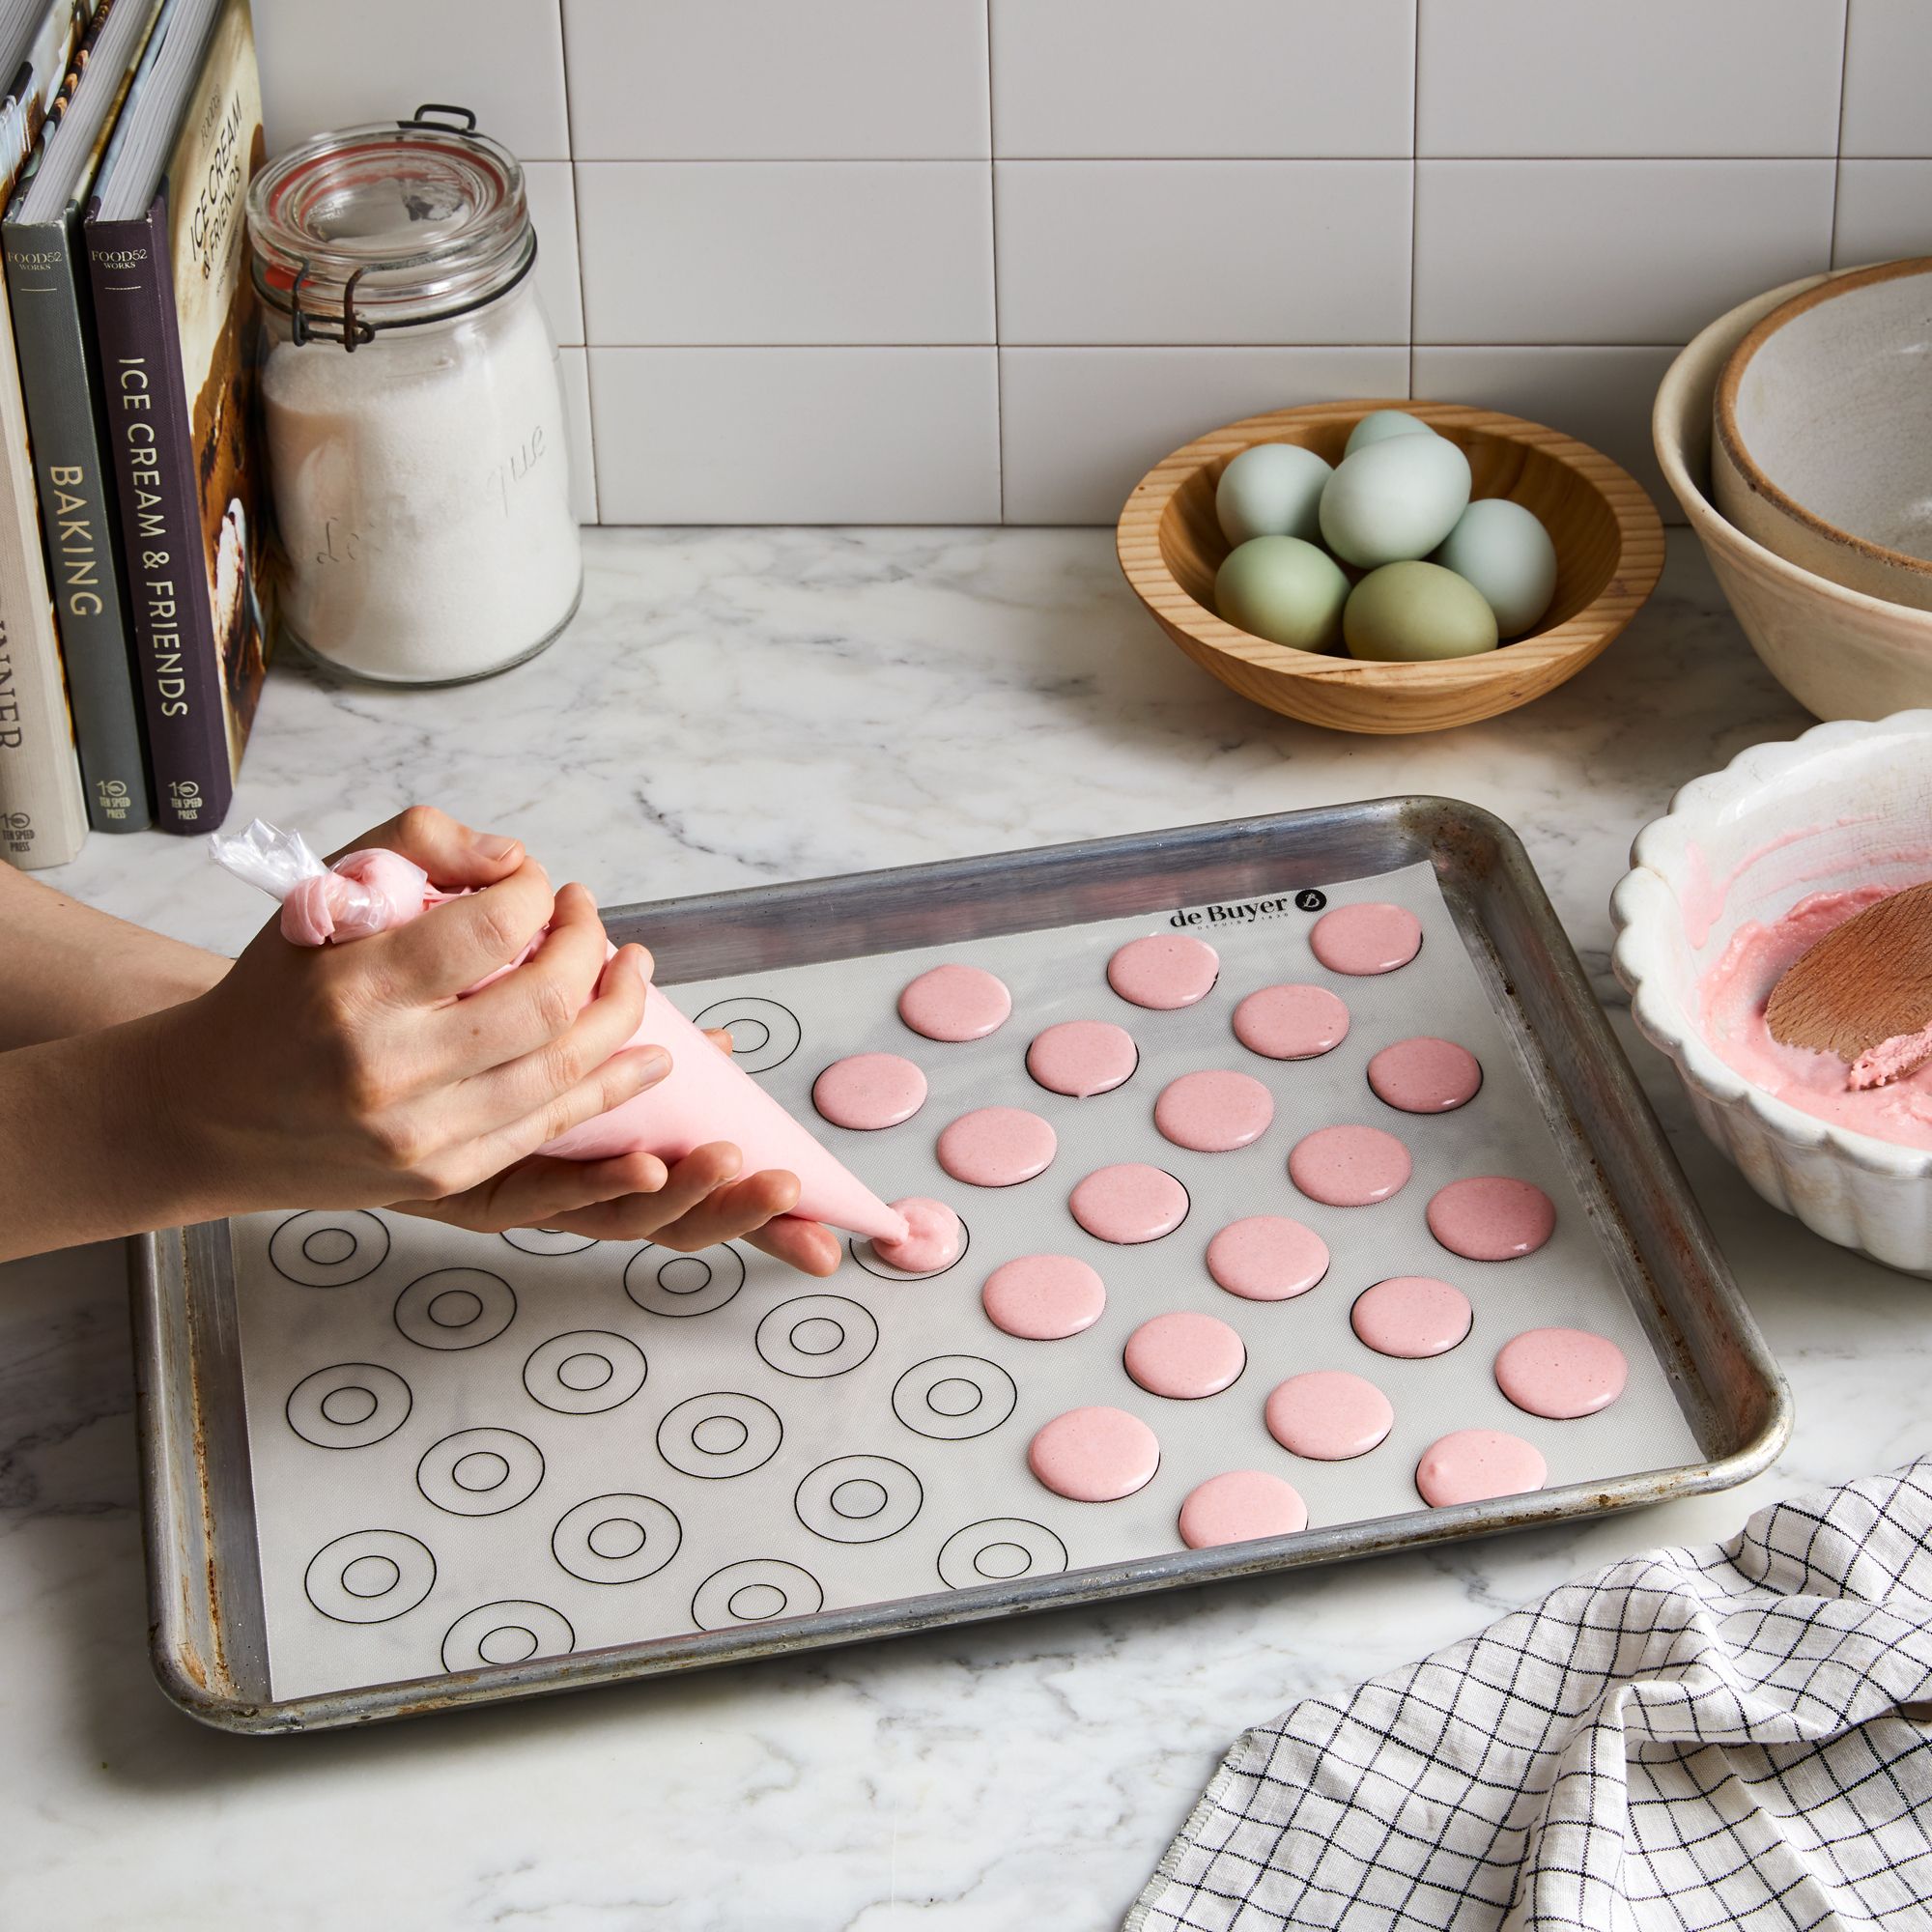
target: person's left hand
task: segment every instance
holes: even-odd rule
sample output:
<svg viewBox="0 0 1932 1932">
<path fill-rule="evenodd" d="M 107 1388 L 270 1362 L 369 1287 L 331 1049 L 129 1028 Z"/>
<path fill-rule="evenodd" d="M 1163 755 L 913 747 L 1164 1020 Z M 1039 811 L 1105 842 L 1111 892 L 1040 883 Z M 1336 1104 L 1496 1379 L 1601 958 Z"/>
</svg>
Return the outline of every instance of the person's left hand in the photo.
<svg viewBox="0 0 1932 1932">
<path fill-rule="evenodd" d="M 810 1275 L 824 1277 L 836 1271 L 840 1256 L 839 1237 L 824 1225 L 791 1215 L 801 1191 L 796 1178 L 783 1170 L 742 1176 L 743 1158 L 734 1145 L 720 1143 L 701 1147 L 670 1166 L 655 1156 L 638 1152 L 586 1163 L 532 1154 L 469 1189 L 440 1199 L 392 1203 L 397 1210 L 483 1233 L 536 1226 L 610 1240 L 646 1240 L 674 1250 L 693 1251 L 739 1238 Z M 716 1032 L 708 1036 L 724 1052 L 732 1051 L 729 1033 Z"/>
</svg>

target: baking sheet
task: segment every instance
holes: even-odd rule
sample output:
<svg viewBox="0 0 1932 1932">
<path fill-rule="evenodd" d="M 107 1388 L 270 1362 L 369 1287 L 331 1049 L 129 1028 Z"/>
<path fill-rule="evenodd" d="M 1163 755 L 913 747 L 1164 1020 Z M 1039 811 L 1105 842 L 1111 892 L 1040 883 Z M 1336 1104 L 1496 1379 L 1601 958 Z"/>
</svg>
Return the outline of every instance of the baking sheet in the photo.
<svg viewBox="0 0 1932 1932">
<path fill-rule="evenodd" d="M 1222 960 L 1215 989 L 1197 1007 L 1164 1014 L 1127 1006 L 1105 984 L 1105 961 L 1125 939 L 1172 927 L 1160 913 L 682 986 L 685 1010 L 733 1031 L 748 1066 L 885 1197 L 934 1193 L 957 1206 L 971 1237 L 961 1262 L 940 1276 L 908 1282 L 855 1246 L 829 1282 L 810 1282 L 746 1248 L 683 1259 L 643 1243 L 584 1246 L 553 1235 L 469 1236 L 393 1215 L 256 1216 L 234 1224 L 237 1295 L 271 1687 L 280 1699 L 916 1596 L 1173 1552 L 1179 1505 L 1197 1483 L 1228 1467 L 1269 1468 L 1295 1484 L 1320 1528 L 1418 1511 L 1411 1471 L 1427 1443 L 1454 1427 L 1502 1427 L 1538 1443 L 1556 1488 L 1695 1463 L 1701 1451 L 1631 1297 L 1592 1228 L 1588 1174 L 1571 1174 L 1426 865 L 1322 888 L 1327 905 L 1391 897 L 1416 912 L 1426 936 L 1416 962 L 1378 980 L 1326 974 L 1306 946 L 1318 910 L 1286 894 L 1189 910 Z M 1536 1325 L 1581 1325 L 1616 1340 L 1632 1364 L 1626 1394 L 1599 1416 L 1558 1423 L 1522 1415 L 1495 1390 L 1490 1365 L 1503 1341 Z M 1087 1506 L 1046 1492 L 1026 1469 L 1027 1441 L 1055 1413 L 1105 1402 L 1145 1418 L 1163 1447 L 1158 1475 L 1132 1498 Z M 1366 1458 L 1325 1465 L 1291 1456 L 1264 1432 L 1264 1397 L 1286 1376 L 1326 1366 L 1366 1375 L 1395 1406 L 1391 1435 Z M 1426 1232 L 1427 1199 L 1447 1180 L 1484 1172 L 1533 1179 L 1558 1203 L 1557 1233 L 1535 1256 L 1487 1265 L 1448 1256 Z M 1109 1305 L 1096 1326 L 1064 1342 L 1018 1341 L 985 1321 L 979 1287 L 1000 1262 L 1039 1249 L 1082 1255 L 1106 1280 Z M 1249 1364 L 1233 1387 L 1202 1402 L 1168 1402 L 1138 1389 L 1120 1364 L 1124 1338 L 1148 1317 L 1178 1307 L 1211 1312 L 1243 1335 Z M 1293 1215 L 1329 1242 L 1331 1269 L 1315 1291 L 1283 1303 L 1251 1303 L 1219 1291 L 1201 1264 L 1208 1239 L 1230 1220 L 1264 1211 Z M 1306 1201 L 1285 1177 L 1287 1151 L 1305 1131 L 1339 1121 L 1379 1125 L 1408 1146 L 1415 1174 L 1390 1202 L 1351 1210 Z M 1402 1362 L 1368 1351 L 1348 1325 L 1356 1294 L 1400 1273 L 1436 1273 L 1463 1288 L 1476 1308 L 1472 1336 L 1446 1357 Z M 1151 1126 L 1152 1100 L 1181 1071 L 1236 1066 L 1269 1085 L 1277 1118 L 1251 1148 L 1206 1155 L 1171 1146 Z M 936 1167 L 932 1143 L 957 1114 L 990 1103 L 1025 1106 L 1053 1122 L 1060 1149 L 1045 1175 L 1009 1190 L 962 1187 Z M 1165 1239 L 1128 1249 L 1093 1239 L 1066 1213 L 1065 1195 L 1093 1168 L 1122 1159 L 1162 1165 L 1189 1188 L 1189 1218 Z M 831 1060 L 867 1049 L 901 1052 L 927 1072 L 926 1106 L 900 1128 L 862 1135 L 815 1122 L 809 1088 Z M 1343 1046 L 1314 1062 L 1270 1063 L 1234 1041 L 1229 1017 L 1244 994 L 1283 979 L 1330 985 L 1352 1012 Z M 1368 1092 L 1363 1068 L 1382 1044 L 1423 1031 L 1461 1040 L 1483 1062 L 1484 1089 L 1465 1108 L 1437 1118 L 1396 1114 Z M 909 1033 L 894 1010 L 900 986 L 942 959 L 984 965 L 1012 988 L 1014 1015 L 987 1040 L 941 1045 Z M 1044 1026 L 1074 1017 L 1111 1018 L 1136 1037 L 1142 1064 L 1122 1089 L 1083 1102 L 1045 1093 L 1024 1071 L 1025 1045 Z"/>
</svg>

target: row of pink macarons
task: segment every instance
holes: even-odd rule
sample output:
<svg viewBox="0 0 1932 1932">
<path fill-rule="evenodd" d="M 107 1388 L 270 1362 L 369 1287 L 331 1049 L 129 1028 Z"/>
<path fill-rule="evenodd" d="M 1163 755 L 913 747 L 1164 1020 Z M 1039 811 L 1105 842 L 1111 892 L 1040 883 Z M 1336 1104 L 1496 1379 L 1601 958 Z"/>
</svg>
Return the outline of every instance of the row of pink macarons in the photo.
<svg viewBox="0 0 1932 1932">
<path fill-rule="evenodd" d="M 1110 1406 L 1071 1409 L 1042 1427 L 1029 1447 L 1029 1467 L 1046 1489 L 1073 1500 L 1096 1503 L 1120 1500 L 1146 1487 L 1160 1466 L 1159 1438 L 1143 1419 Z M 1588 1331 L 1542 1327 L 1515 1336 L 1495 1357 L 1494 1377 L 1505 1397 L 1527 1413 L 1564 1421 L 1598 1412 L 1619 1397 L 1627 1379 L 1627 1361 L 1616 1345 Z M 1280 1446 L 1307 1461 L 1351 1461 L 1378 1449 L 1393 1429 L 1394 1407 L 1374 1382 L 1345 1370 L 1315 1370 L 1291 1377 L 1272 1389 L 1264 1406 L 1266 1429 Z M 1245 1348 L 1236 1332 L 1212 1317 L 1184 1311 L 1151 1319 L 1130 1335 L 1122 1357 L 1128 1374 L 1150 1393 L 1175 1400 L 1200 1399 L 1231 1386 L 1245 1367 Z M 1452 1432 L 1426 1450 L 1415 1470 L 1416 1491 L 1430 1507 L 1442 1507 L 1539 1490 L 1547 1480 L 1548 1464 L 1535 1445 L 1506 1431 L 1472 1429 Z M 1269 1471 L 1229 1471 L 1193 1491 L 1180 1512 L 1179 1531 L 1190 1548 L 1298 1532 L 1308 1525 L 1307 1506 L 1293 1486 Z"/>
</svg>

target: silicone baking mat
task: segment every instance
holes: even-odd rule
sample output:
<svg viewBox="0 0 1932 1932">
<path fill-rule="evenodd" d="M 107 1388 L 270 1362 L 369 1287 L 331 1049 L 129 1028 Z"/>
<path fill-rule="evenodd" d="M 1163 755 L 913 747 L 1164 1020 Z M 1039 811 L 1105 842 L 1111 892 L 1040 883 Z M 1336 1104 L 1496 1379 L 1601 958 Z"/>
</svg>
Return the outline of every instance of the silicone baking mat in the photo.
<svg viewBox="0 0 1932 1932">
<path fill-rule="evenodd" d="M 271 1684 L 279 1699 L 901 1599 L 1175 1551 L 1181 1501 L 1209 1475 L 1255 1467 L 1293 1483 L 1318 1527 L 1418 1512 L 1414 1463 L 1433 1439 L 1456 1427 L 1495 1427 L 1531 1439 L 1548 1459 L 1549 1486 L 1602 1481 L 1697 1461 L 1699 1446 L 1425 863 L 1384 875 L 1187 912 L 1221 959 L 1214 989 L 1193 1008 L 1153 1012 L 1116 996 L 1104 969 L 1124 941 L 1176 924 L 1159 914 L 743 976 L 676 989 L 687 1013 L 731 1030 L 745 1065 L 886 1199 L 928 1193 L 957 1207 L 969 1238 L 954 1266 L 915 1281 L 853 1243 L 834 1278 L 811 1282 L 743 1247 L 696 1255 L 531 1232 L 471 1236 L 401 1216 L 323 1210 L 235 1223 L 237 1295 Z M 1028 1470 L 1028 1442 L 1056 1414 L 1091 1403 L 1125 1408 L 1152 1427 L 1162 1452 L 1153 1481 L 1120 1502 L 1081 1504 L 1048 1492 Z M 1495 1350 L 1524 1328 L 1580 1326 L 1616 1341 L 1631 1363 L 1625 1394 L 1596 1416 L 1553 1422 L 1521 1413 L 1494 1386 Z M 1388 1395 L 1396 1421 L 1381 1445 L 1350 1463 L 1309 1462 L 1279 1447 L 1263 1423 L 1266 1395 L 1288 1376 L 1321 1367 L 1352 1370 Z M 1449 1255 L 1427 1232 L 1426 1203 L 1447 1181 L 1488 1173 L 1533 1180 L 1557 1204 L 1555 1235 L 1532 1256 L 1486 1264 Z M 1048 1343 L 1008 1337 L 983 1315 L 979 1291 L 999 1263 L 1037 1251 L 1085 1258 L 1106 1283 L 1105 1313 L 1083 1334 Z M 1212 1313 L 1241 1334 L 1248 1364 L 1232 1387 L 1196 1402 L 1149 1395 L 1122 1367 L 1124 1340 L 1147 1318 L 1180 1308 Z M 1219 1290 L 1203 1265 L 1208 1240 L 1234 1219 L 1292 1215 L 1323 1236 L 1332 1262 L 1315 1289 L 1283 1302 L 1248 1301 Z M 1407 1185 L 1372 1208 L 1329 1208 L 1301 1196 L 1285 1172 L 1289 1150 L 1312 1128 L 1343 1122 L 1392 1131 L 1414 1160 Z M 1363 1289 L 1401 1273 L 1449 1279 L 1475 1306 L 1471 1335 L 1447 1355 L 1405 1361 L 1372 1352 L 1352 1334 L 1349 1312 Z M 1154 1098 L 1179 1073 L 1237 1067 L 1269 1087 L 1277 1109 L 1268 1131 L 1236 1152 L 1188 1152 L 1154 1131 Z M 945 1176 L 932 1151 L 939 1130 L 964 1112 L 994 1103 L 1025 1107 L 1053 1124 L 1059 1150 L 1043 1175 L 1011 1188 L 974 1189 Z M 1093 1169 L 1122 1160 L 1162 1166 L 1188 1189 L 1188 1217 L 1168 1236 L 1132 1248 L 1092 1238 L 1069 1216 L 1067 1194 Z M 878 1049 L 915 1060 L 930 1082 L 925 1105 L 902 1126 L 863 1134 L 819 1122 L 809 1098 L 816 1073 L 841 1056 Z M 1467 1106 L 1436 1117 L 1397 1113 L 1370 1093 L 1364 1067 L 1379 1046 L 1420 1033 L 1458 1040 L 1482 1062 L 1484 1085 Z M 1352 1016 L 1344 1043 L 1319 1059 L 1275 1063 L 1236 1042 L 1230 1016 L 1244 994 L 1282 980 L 1329 986 Z M 1012 989 L 1012 1016 L 987 1038 L 947 1045 L 909 1032 L 895 1009 L 904 983 L 945 960 L 984 966 Z M 1113 1020 L 1136 1038 L 1141 1062 L 1122 1087 L 1082 1101 L 1044 1092 L 1025 1071 L 1026 1046 L 1046 1026 L 1075 1017 Z M 1425 930 L 1416 960 L 1382 978 L 1335 976 L 1315 962 L 1307 937 L 1322 907 L 1379 898 L 1408 906 Z"/>
</svg>

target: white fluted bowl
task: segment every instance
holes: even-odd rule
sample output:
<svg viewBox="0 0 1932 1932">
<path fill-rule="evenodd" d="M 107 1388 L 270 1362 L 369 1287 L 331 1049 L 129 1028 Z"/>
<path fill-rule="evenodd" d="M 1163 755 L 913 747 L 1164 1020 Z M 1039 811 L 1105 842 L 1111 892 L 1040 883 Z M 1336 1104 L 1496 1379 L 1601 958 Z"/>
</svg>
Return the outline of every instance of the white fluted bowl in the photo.
<svg viewBox="0 0 1932 1932">
<path fill-rule="evenodd" d="M 1641 1035 L 1672 1059 L 1701 1127 L 1762 1197 L 1830 1240 L 1909 1273 L 1932 1276 L 1932 1153 L 1832 1125 L 1748 1083 L 1705 1042 L 1698 983 L 1745 921 L 1775 922 L 1808 894 L 1864 883 L 1912 884 L 1932 876 L 1932 710 L 1919 709 L 1875 721 L 1825 723 L 1791 742 L 1756 746 L 1677 791 L 1665 815 L 1643 828 L 1610 905 L 1617 937 L 1612 960 Z"/>
</svg>

